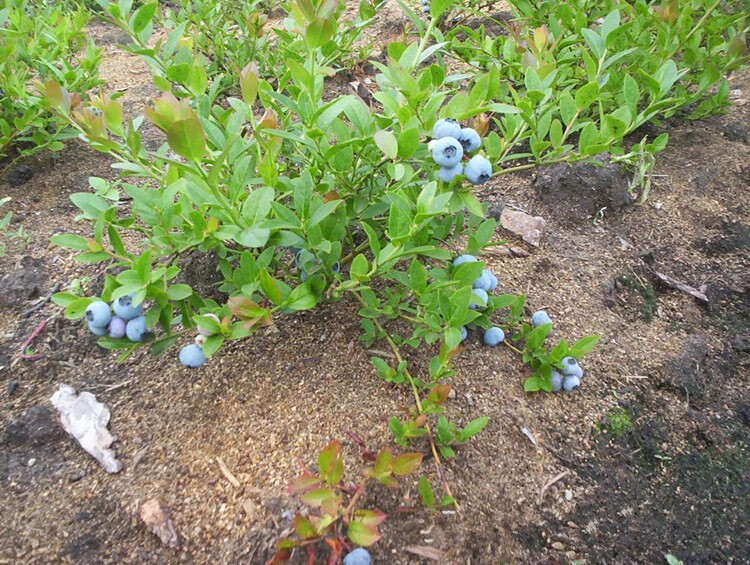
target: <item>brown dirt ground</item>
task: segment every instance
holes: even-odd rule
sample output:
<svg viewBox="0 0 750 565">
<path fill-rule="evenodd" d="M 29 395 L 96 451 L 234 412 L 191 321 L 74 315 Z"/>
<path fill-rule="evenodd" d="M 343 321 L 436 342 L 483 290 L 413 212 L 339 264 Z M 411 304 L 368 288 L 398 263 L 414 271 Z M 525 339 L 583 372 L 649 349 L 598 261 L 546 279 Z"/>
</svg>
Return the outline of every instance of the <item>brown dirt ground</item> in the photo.
<svg viewBox="0 0 750 565">
<path fill-rule="evenodd" d="M 375 563 L 421 563 L 405 546 L 428 545 L 445 551 L 444 563 L 660 563 L 665 553 L 675 553 L 687 563 L 750 562 L 748 336 L 750 147 L 748 143 L 750 75 L 743 72 L 730 81 L 740 99 L 727 115 L 691 123 L 669 123 L 653 130 L 670 132 L 670 147 L 660 156 L 649 202 L 595 218 L 575 216 L 565 198 L 541 200 L 534 186 L 534 175 L 501 176 L 479 192 L 480 198 L 545 216 L 549 226 L 545 245 L 525 258 L 486 254 L 505 291 L 526 293 L 531 309 L 547 308 L 555 319 L 557 335 L 571 339 L 599 333 L 602 343 L 586 358 L 584 387 L 569 395 L 526 395 L 522 390 L 525 368 L 510 350 L 483 348 L 477 335 L 457 361 L 456 398 L 447 405 L 450 419 L 464 423 L 478 416 L 490 416 L 489 427 L 444 465 L 461 513 L 397 512 L 398 507 L 419 505 L 414 483 L 408 479 L 400 490 L 374 489 L 366 501 L 389 514 L 382 539 L 372 549 Z M 0 563 L 130 563 L 134 562 L 263 563 L 276 539 L 288 531 L 298 502 L 286 494 L 285 485 L 333 438 L 344 440 L 350 480 L 362 469 L 357 447 L 345 433 L 359 434 L 373 451 L 390 444 L 386 419 L 410 404 L 409 392 L 378 381 L 360 342 L 356 305 L 347 301 L 276 321 L 276 330 L 227 346 L 200 371 L 184 370 L 171 354 L 156 359 L 140 353 L 119 366 L 79 323 L 66 322 L 53 304 L 22 318 L 36 295 L 80 277 L 98 278 L 97 271 L 73 263 L 72 255 L 48 244 L 49 236 L 61 231 L 85 234 L 89 226 L 75 222 L 69 194 L 87 189 L 87 176 L 115 177 L 107 159 L 73 142 L 61 154 L 28 160 L 34 178 L 15 189 L 0 179 L 0 194 L 12 195 L 11 209 L 31 237 L 26 246 L 14 240 L 0 266 L 2 274 L 20 275 L 29 257 L 40 259 L 24 287 L 14 291 L 0 311 L 0 372 L 9 388 L 0 392 L 2 501 Z M 91 392 L 111 407 L 117 454 L 125 466 L 121 473 L 107 476 L 42 410 L 61 381 Z M 128 112 L 137 113 L 154 93 L 145 66 L 117 48 L 118 33 L 95 22 L 90 33 L 107 51 L 101 72 L 109 90 L 124 89 Z M 183 547 L 168 549 L 143 527 L 138 516 L 139 503 L 156 495 L 169 506 Z M 697 288 L 705 285 L 711 306 L 657 283 L 652 268 Z M 41 321 L 52 320 L 32 347 L 45 358 L 32 362 L 16 360 L 20 345 Z M 613 408 L 630 413 L 633 430 L 612 434 Z M 235 489 L 220 471 L 215 458 L 221 457 L 242 485 Z M 570 472 L 539 499 L 542 486 L 564 470 Z M 535 447 L 519 430 L 530 429 L 541 443 Z M 424 469 L 436 485 L 433 466 L 426 461 Z M 413 360 L 424 361 L 431 352 L 418 351 Z"/>
</svg>

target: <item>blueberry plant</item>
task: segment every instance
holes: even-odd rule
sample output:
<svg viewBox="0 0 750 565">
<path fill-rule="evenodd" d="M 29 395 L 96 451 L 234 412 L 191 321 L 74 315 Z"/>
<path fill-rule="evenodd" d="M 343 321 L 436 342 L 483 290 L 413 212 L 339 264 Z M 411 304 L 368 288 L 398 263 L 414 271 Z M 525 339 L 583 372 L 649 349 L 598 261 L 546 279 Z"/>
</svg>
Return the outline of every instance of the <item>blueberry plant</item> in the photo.
<svg viewBox="0 0 750 565">
<path fill-rule="evenodd" d="M 363 456 L 373 464 L 366 469 L 360 482 L 350 486 L 344 483 L 345 471 L 341 443 L 334 440 L 319 453 L 317 470 L 305 468 L 303 473 L 293 481 L 289 488 L 289 493 L 300 495 L 304 504 L 317 511 L 320 515 L 305 515 L 298 513 L 294 518 L 293 524 L 295 536 L 279 540 L 277 552 L 267 564 L 272 565 L 286 562 L 290 557 L 294 548 L 304 548 L 307 553 L 309 563 L 314 563 L 315 546 L 324 541 L 330 549 L 329 563 L 338 563 L 344 550 L 349 548 L 347 541 L 363 547 L 373 545 L 382 535 L 377 528 L 386 518 L 385 514 L 377 510 L 359 508 L 358 505 L 372 482 L 391 488 L 399 487 L 398 479 L 415 473 L 421 465 L 422 457 L 421 453 L 404 453 L 396 455 L 386 447 L 375 454 L 363 450 Z"/>
<path fill-rule="evenodd" d="M 182 347 L 179 357 L 184 365 L 198 368 L 228 340 L 245 339 L 282 316 L 348 297 L 358 303 L 365 344 L 384 339 L 392 354 L 371 359 L 379 376 L 390 383 L 407 385 L 415 401 L 409 413 L 388 423 L 398 445 L 427 437 L 436 464 L 484 428 L 488 419 L 480 417 L 459 427 L 443 413 L 451 387 L 441 382 L 455 374 L 451 365 L 470 329 L 483 330 L 487 345 L 505 343 L 520 353 L 534 371 L 526 390 L 553 390 L 552 372 L 565 369 L 563 358 L 581 358 L 595 341 L 561 342 L 548 354 L 523 318 L 524 296 L 492 294 L 499 282 L 474 255 L 493 244 L 495 225 L 471 189 L 508 169 L 493 171 L 492 164 L 509 145 L 511 123 L 496 121 L 502 129 L 488 133 L 490 113 L 504 115 L 518 130 L 526 117 L 521 106 L 495 102 L 508 94 L 498 64 L 471 75 L 450 75 L 440 54 L 445 42 L 429 44 L 436 31 L 436 19 L 424 24 L 418 41 L 389 43 L 386 62 L 375 62 L 377 87 L 372 107 L 353 95 L 324 98 L 325 81 L 333 74 L 327 49 L 339 32 L 339 4 L 331 0 L 297 0 L 288 5 L 297 53 L 282 52 L 284 72 L 264 74 L 254 61 L 247 61 L 239 72 L 235 95 L 219 98 L 221 76 L 193 70 L 204 63 L 174 30 L 148 48 L 157 7 L 149 2 L 134 10 L 128 0 L 102 6 L 112 19 L 138 35 L 140 54 L 155 65 L 154 82 L 162 92 L 139 118 L 126 118 L 117 96 L 103 93 L 88 103 L 53 79 L 42 86 L 47 103 L 93 148 L 114 158 L 123 178 L 115 183 L 91 178 L 93 191 L 71 195 L 82 219 L 94 225 L 92 238 L 71 234 L 54 236 L 53 243 L 78 251 L 81 263 L 104 263 L 106 274 L 101 297 L 86 297 L 67 291 L 52 297 L 71 319 L 85 318 L 103 347 L 121 351 L 121 359 L 145 346 L 157 355 L 198 332 L 196 343 Z M 217 260 L 225 302 L 203 296 L 179 280 L 182 257 L 190 253 L 212 254 Z M 164 143 L 154 151 L 141 142 L 141 130 L 146 119 L 163 133 Z M 435 354 L 427 365 L 416 371 L 406 351 L 429 347 Z M 431 9 L 435 19 L 450 5 L 450 0 L 434 0 Z M 591 86 L 573 102 L 589 106 Z M 523 95 L 542 102 L 542 89 Z M 166 61 L 187 71 L 169 71 Z M 457 248 L 465 253 L 453 261 Z M 316 536 L 326 528 L 317 524 Z"/>
<path fill-rule="evenodd" d="M 746 13 L 736 6 L 712 0 L 694 0 L 678 4 L 676 0 L 659 3 L 640 0 L 632 3 L 586 0 L 566 2 L 519 0 L 511 3 L 516 18 L 506 25 L 507 33 L 496 36 L 484 27 L 455 26 L 444 34 L 436 31 L 437 40 L 449 43 L 445 50 L 475 68 L 486 69 L 502 62 L 500 73 L 508 85 L 497 109 L 504 115 L 494 118 L 502 135 L 490 142 L 496 149 L 491 155 L 499 167 L 518 159 L 530 159 L 531 165 L 583 159 L 608 150 L 620 161 L 646 169 L 653 167 L 652 155 L 663 149 L 667 141 L 666 133 L 648 143 L 645 139 L 628 151 L 623 147 L 626 137 L 647 123 L 680 113 L 694 119 L 723 109 L 727 104 L 729 88 L 725 76 L 748 61 L 745 38 L 748 27 Z M 642 200 L 647 196 L 647 183 L 640 183 Z"/>
<path fill-rule="evenodd" d="M 86 41 L 83 29 L 89 19 L 87 12 L 81 9 L 70 10 L 52 3 L 23 0 L 7 0 L 0 9 L 0 157 L 29 155 L 45 149 L 62 150 L 64 140 L 76 135 L 64 120 L 60 120 L 50 114 L 43 96 L 36 94 L 30 84 L 37 80 L 53 80 L 70 90 L 84 96 L 88 90 L 99 84 L 97 71 L 101 53 L 90 40 Z"/>
<path fill-rule="evenodd" d="M 320 11 L 309 0 L 279 4 L 286 14 L 282 27 L 269 27 L 267 12 L 273 4 L 264 0 L 216 2 L 212 0 L 182 0 L 172 9 L 162 9 L 156 0 L 134 7 L 131 0 L 95 0 L 103 10 L 100 16 L 125 32 L 132 41 L 127 50 L 143 58 L 150 67 L 155 85 L 162 91 L 193 98 L 207 94 L 211 102 L 224 93 L 236 95 L 249 76 L 259 76 L 275 86 L 288 80 L 290 75 L 288 62 L 303 66 L 309 53 L 306 36 L 313 33 L 321 45 L 316 46 L 317 66 L 330 76 L 361 62 L 369 55 L 371 45 L 362 41 L 363 31 L 374 23 L 377 10 L 383 0 L 360 0 L 357 19 L 345 22 L 342 18 L 345 4 L 337 2 L 323 3 Z M 156 28 L 160 28 L 160 39 L 153 41 Z"/>
</svg>

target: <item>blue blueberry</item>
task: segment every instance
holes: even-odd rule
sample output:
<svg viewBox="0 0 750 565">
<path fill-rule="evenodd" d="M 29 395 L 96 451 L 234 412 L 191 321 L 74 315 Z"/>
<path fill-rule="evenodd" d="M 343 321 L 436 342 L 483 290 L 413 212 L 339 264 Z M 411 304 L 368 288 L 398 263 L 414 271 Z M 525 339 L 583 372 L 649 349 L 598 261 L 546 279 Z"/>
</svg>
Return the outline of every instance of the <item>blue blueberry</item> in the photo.
<svg viewBox="0 0 750 565">
<path fill-rule="evenodd" d="M 433 129 L 433 137 L 437 140 L 447 137 L 458 139 L 461 134 L 461 127 L 457 121 L 449 118 L 445 118 L 437 121 Z"/>
<path fill-rule="evenodd" d="M 433 160 L 442 167 L 447 168 L 452 168 L 459 164 L 463 155 L 463 149 L 460 143 L 455 139 L 451 137 L 443 137 L 436 142 L 433 146 L 432 153 Z"/>
<path fill-rule="evenodd" d="M 492 167 L 489 161 L 484 156 L 476 155 L 469 160 L 464 169 L 464 173 L 471 184 L 483 184 L 491 178 L 492 174 Z"/>
<path fill-rule="evenodd" d="M 483 340 L 486 345 L 493 347 L 504 341 L 505 337 L 504 331 L 500 328 L 496 327 L 493 327 L 485 331 Z"/>
<path fill-rule="evenodd" d="M 462 146 L 465 153 L 469 153 L 474 151 L 480 147 L 481 143 L 481 139 L 478 133 L 473 128 L 462 128 L 461 133 L 458 139 Z"/>
<path fill-rule="evenodd" d="M 422 5 L 428 5 L 430 4 L 430 0 L 421 0 Z"/>
<path fill-rule="evenodd" d="M 566 376 L 574 376 L 580 379 L 583 377 L 583 370 L 580 366 L 575 358 L 571 357 L 566 357 L 560 362 L 563 366 L 562 372 Z"/>
<path fill-rule="evenodd" d="M 468 332 L 466 327 L 464 326 L 463 325 L 460 329 L 461 335 L 461 340 L 462 342 L 466 340 L 468 336 Z"/>
<path fill-rule="evenodd" d="M 491 271 L 487 270 L 488 275 L 489 273 L 490 281 L 491 281 L 490 288 L 486 291 L 490 292 L 494 291 L 498 286 L 499 282 L 496 276 Z"/>
<path fill-rule="evenodd" d="M 139 342 L 144 341 L 148 333 L 148 330 L 146 324 L 146 320 L 144 316 L 139 316 L 128 321 L 126 327 L 126 335 L 128 339 L 134 342 Z"/>
<path fill-rule="evenodd" d="M 334 274 L 338 274 L 340 271 L 341 267 L 339 262 L 337 261 L 332 267 L 331 269 Z"/>
<path fill-rule="evenodd" d="M 481 305 L 473 304 L 473 303 L 469 305 L 469 308 L 473 310 L 484 310 L 488 303 L 488 296 L 487 292 L 482 289 L 474 289 L 472 298 L 477 299 L 481 302 Z"/>
<path fill-rule="evenodd" d="M 422 7 L 422 11 L 428 14 L 429 14 L 431 10 L 429 5 L 425 5 Z"/>
<path fill-rule="evenodd" d="M 441 167 L 439 171 L 439 176 L 444 183 L 449 183 L 457 176 L 463 173 L 463 167 L 460 162 L 456 166 L 449 168 Z"/>
<path fill-rule="evenodd" d="M 300 257 L 304 250 L 302 249 L 298 249 L 295 255 L 295 266 L 298 267 L 300 266 Z"/>
<path fill-rule="evenodd" d="M 532 326 L 536 328 L 537 327 L 546 324 L 552 323 L 552 320 L 546 311 L 541 310 L 533 313 L 531 318 Z"/>
<path fill-rule="evenodd" d="M 202 348 L 196 344 L 191 344 L 181 348 L 179 355 L 179 361 L 185 366 L 191 368 L 197 368 L 203 365 L 206 359 Z"/>
<path fill-rule="evenodd" d="M 308 275 L 306 271 L 304 270 L 302 270 L 300 276 L 302 282 L 306 282 L 308 278 Z"/>
<path fill-rule="evenodd" d="M 369 552 L 365 549 L 360 547 L 355 549 L 344 557 L 343 561 L 343 565 L 371 565 L 371 558 Z"/>
<path fill-rule="evenodd" d="M 86 318 L 90 325 L 101 328 L 105 328 L 105 334 L 106 332 L 106 327 L 109 323 L 112 317 L 109 305 L 102 301 L 96 301 L 91 303 L 90 303 L 86 309 L 85 314 Z"/>
<path fill-rule="evenodd" d="M 464 254 L 457 257 L 452 263 L 454 267 L 458 267 L 460 265 L 464 263 L 471 262 L 475 262 L 478 260 L 474 255 Z"/>
<path fill-rule="evenodd" d="M 90 322 L 88 322 L 88 327 L 91 332 L 95 335 L 99 336 L 103 336 L 107 334 L 107 330 L 108 332 L 107 326 L 102 327 L 94 325 Z"/>
<path fill-rule="evenodd" d="M 492 282 L 491 273 L 486 269 L 484 269 L 480 277 L 473 283 L 473 289 L 481 289 L 487 292 L 491 291 Z"/>
<path fill-rule="evenodd" d="M 123 338 L 126 334 L 126 330 L 127 322 L 123 319 L 119 317 L 115 316 L 111 320 L 108 327 L 108 332 L 110 337 L 115 338 Z"/>
<path fill-rule="evenodd" d="M 559 392 L 562 387 L 563 378 L 561 374 L 557 371 L 553 371 L 550 378 L 551 382 L 552 388 L 551 387 L 552 392 Z"/>
<path fill-rule="evenodd" d="M 566 392 L 570 392 L 579 386 L 581 382 L 579 377 L 575 376 L 565 376 L 562 383 L 562 387 Z"/>
<path fill-rule="evenodd" d="M 113 302 L 112 306 L 116 315 L 124 320 L 129 321 L 141 315 L 143 308 L 143 304 L 134 305 L 132 295 L 127 295 L 119 298 Z"/>
</svg>

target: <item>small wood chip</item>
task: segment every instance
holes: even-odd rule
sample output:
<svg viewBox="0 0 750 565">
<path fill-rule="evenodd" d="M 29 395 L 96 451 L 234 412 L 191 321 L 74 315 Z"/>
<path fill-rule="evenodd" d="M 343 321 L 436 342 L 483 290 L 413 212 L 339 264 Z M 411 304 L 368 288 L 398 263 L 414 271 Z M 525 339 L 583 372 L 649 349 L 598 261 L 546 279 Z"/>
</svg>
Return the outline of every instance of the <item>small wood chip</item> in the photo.
<svg viewBox="0 0 750 565">
<path fill-rule="evenodd" d="M 521 427 L 521 432 L 531 441 L 534 446 L 537 446 L 538 444 L 537 440 L 531 431 L 526 428 L 527 427 Z"/>
<path fill-rule="evenodd" d="M 241 484 L 238 480 L 229 469 L 226 465 L 222 458 L 217 456 L 216 460 L 222 473 L 232 485 L 236 488 L 240 488 Z"/>
<path fill-rule="evenodd" d="M 442 560 L 444 556 L 443 552 L 437 549 L 427 546 L 408 546 L 403 549 L 410 553 L 429 559 L 438 561 Z"/>
<path fill-rule="evenodd" d="M 570 471 L 564 471 L 555 476 L 554 478 L 549 481 L 541 488 L 539 498 L 539 503 L 541 503 L 547 490 L 563 478 L 570 474 Z"/>
<path fill-rule="evenodd" d="M 667 275 L 654 271 L 654 274 L 662 281 L 669 286 L 686 293 L 706 303 L 710 303 L 708 297 L 702 292 L 696 289 L 678 281 Z"/>
</svg>

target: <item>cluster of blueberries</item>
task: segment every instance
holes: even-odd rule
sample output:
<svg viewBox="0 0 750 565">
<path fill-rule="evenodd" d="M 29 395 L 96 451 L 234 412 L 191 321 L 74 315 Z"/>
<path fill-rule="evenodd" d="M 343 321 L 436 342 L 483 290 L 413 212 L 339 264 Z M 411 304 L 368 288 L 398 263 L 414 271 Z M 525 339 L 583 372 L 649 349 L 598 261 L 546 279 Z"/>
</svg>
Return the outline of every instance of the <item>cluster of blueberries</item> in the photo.
<svg viewBox="0 0 750 565">
<path fill-rule="evenodd" d="M 105 302 L 100 300 L 90 303 L 85 311 L 85 317 L 90 331 L 97 336 L 108 336 L 116 339 L 125 338 L 133 342 L 140 342 L 145 341 L 150 333 L 147 328 L 146 319 L 143 314 L 143 304 L 133 304 L 133 295 L 127 295 L 114 300 L 110 306 Z M 198 328 L 199 335 L 196 339 L 196 343 L 183 347 L 179 354 L 179 359 L 182 364 L 191 368 L 197 368 L 205 364 L 205 357 L 201 345 L 211 333 L 203 328 Z M 207 314 L 218 322 L 219 318 L 213 314 Z"/>
<path fill-rule="evenodd" d="M 561 373 L 554 370 L 551 376 L 552 392 L 564 391 L 569 392 L 580 386 L 583 375 L 583 370 L 574 357 L 565 357 L 561 362 L 564 367 Z M 473 310 L 481 310 L 487 307 L 490 292 L 494 291 L 498 285 L 498 279 L 490 270 L 484 269 L 481 275 L 473 284 L 473 293 L 482 305 L 471 303 L 468 307 Z M 505 341 L 505 333 L 503 329 L 498 327 L 491 327 L 484 332 L 483 341 L 488 346 L 494 347 Z M 536 328 L 544 324 L 552 324 L 552 319 L 545 310 L 534 312 L 531 319 L 532 326 Z M 475 256 L 465 254 L 457 257 L 453 262 L 453 266 L 457 267 L 464 263 L 478 261 Z M 462 341 L 466 340 L 469 334 L 465 325 L 461 330 Z"/>
<path fill-rule="evenodd" d="M 108 335 L 114 338 L 126 338 L 134 342 L 140 342 L 145 340 L 148 334 L 145 318 L 142 314 L 143 304 L 134 305 L 132 296 L 128 295 L 117 299 L 110 305 L 102 301 L 91 302 L 86 309 L 85 314 L 89 329 L 92 333 L 98 336 Z"/>
<path fill-rule="evenodd" d="M 574 357 L 564 357 L 561 362 L 564 367 L 561 374 L 557 371 L 553 371 L 551 376 L 552 392 L 558 392 L 562 390 L 569 392 L 580 386 L 583 375 L 583 370 Z M 546 324 L 551 324 L 552 320 L 546 311 L 540 310 L 533 314 L 531 320 L 533 328 Z"/>
<path fill-rule="evenodd" d="M 458 175 L 464 174 L 471 184 L 482 184 L 492 177 L 492 167 L 489 161 L 482 155 L 476 155 L 470 158 L 464 167 L 461 163 L 461 159 L 481 146 L 481 138 L 475 130 L 467 127 L 463 128 L 456 120 L 445 118 L 437 121 L 433 130 L 433 140 L 429 142 L 428 148 L 431 152 L 433 159 L 440 167 L 439 176 L 444 182 L 449 183 Z"/>
<path fill-rule="evenodd" d="M 489 294 L 497 288 L 498 284 L 498 279 L 490 270 L 484 269 L 481 275 L 473 282 L 473 293 L 477 300 L 480 304 L 470 303 L 469 308 L 473 310 L 483 310 L 488 304 L 489 298 Z M 500 327 L 492 327 L 484 332 L 483 340 L 486 345 L 494 347 L 503 342 L 505 338 L 505 333 Z M 466 254 L 458 256 L 453 262 L 453 266 L 457 267 L 463 263 L 476 262 L 477 258 L 471 255 Z M 467 339 L 468 335 L 467 327 L 463 326 L 461 330 L 462 341 Z"/>
<path fill-rule="evenodd" d="M 422 6 L 422 11 L 428 14 L 429 14 L 431 10 L 430 7 L 430 1 L 432 0 L 421 0 Z"/>
</svg>

